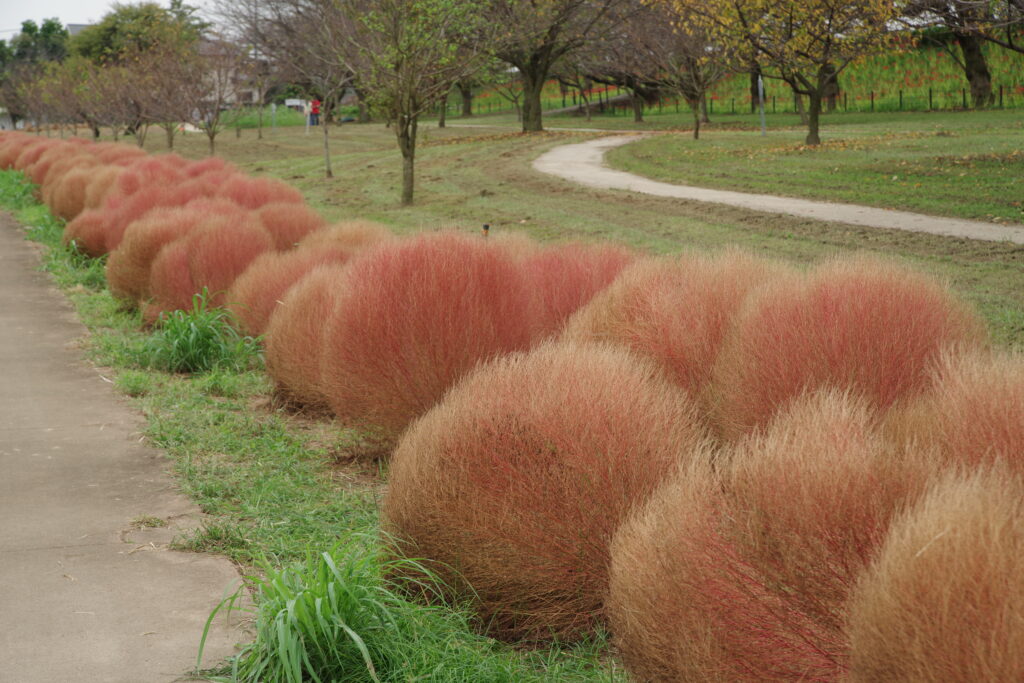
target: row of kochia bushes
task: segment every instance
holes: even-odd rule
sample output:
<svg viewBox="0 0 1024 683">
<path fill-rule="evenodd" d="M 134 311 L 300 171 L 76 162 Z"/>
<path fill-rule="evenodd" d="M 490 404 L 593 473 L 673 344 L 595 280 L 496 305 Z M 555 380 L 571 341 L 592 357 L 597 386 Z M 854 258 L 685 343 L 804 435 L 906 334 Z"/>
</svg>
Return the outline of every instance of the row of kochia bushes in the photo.
<svg viewBox="0 0 1024 683">
<path fill-rule="evenodd" d="M 206 287 L 249 334 L 264 334 L 268 370 L 287 399 L 375 429 L 393 449 L 381 523 L 396 551 L 428 561 L 455 598 L 472 602 L 487 633 L 513 642 L 571 639 L 606 626 L 635 677 L 653 680 L 1015 680 L 1024 672 L 1024 357 L 990 347 L 982 320 L 941 283 L 903 266 L 866 256 L 829 260 L 804 271 L 737 251 L 648 258 L 611 245 L 540 246 L 525 238 L 496 239 L 437 232 L 399 239 L 365 221 L 326 226 L 293 189 L 273 180 L 248 178 L 217 159 L 190 163 L 173 156 L 148 157 L 127 146 L 49 141 L 11 133 L 0 139 L 0 166 L 25 170 L 55 213 L 68 220 L 66 238 L 91 255 L 107 254 L 108 286 L 154 321 Z"/>
</svg>

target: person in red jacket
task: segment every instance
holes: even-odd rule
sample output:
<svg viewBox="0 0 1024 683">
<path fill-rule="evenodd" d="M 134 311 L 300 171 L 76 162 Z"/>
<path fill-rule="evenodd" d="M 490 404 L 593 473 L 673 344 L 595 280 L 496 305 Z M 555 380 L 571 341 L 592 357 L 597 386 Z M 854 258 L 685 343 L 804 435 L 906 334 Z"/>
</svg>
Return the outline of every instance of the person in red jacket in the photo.
<svg viewBox="0 0 1024 683">
<path fill-rule="evenodd" d="M 321 104 L 320 100 L 315 98 L 311 101 L 310 108 L 310 125 L 317 126 L 319 122 L 319 118 L 320 114 Z"/>
</svg>

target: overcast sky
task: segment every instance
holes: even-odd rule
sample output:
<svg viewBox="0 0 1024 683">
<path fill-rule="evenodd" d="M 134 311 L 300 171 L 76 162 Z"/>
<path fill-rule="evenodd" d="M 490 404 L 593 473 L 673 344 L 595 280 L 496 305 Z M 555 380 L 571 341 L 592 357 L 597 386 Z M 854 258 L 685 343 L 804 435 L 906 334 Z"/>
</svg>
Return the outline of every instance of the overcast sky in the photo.
<svg viewBox="0 0 1024 683">
<path fill-rule="evenodd" d="M 23 21 L 31 19 L 39 24 L 46 19 L 56 17 L 64 24 L 82 24 L 95 23 L 108 12 L 115 0 L 31 0 L 27 2 L 16 0 L 0 0 L 0 39 L 8 39 L 18 32 Z M 211 6 L 213 0 L 189 0 L 186 4 L 203 8 Z M 168 6 L 167 0 L 159 0 L 159 5 Z M 135 4 L 123 2 L 121 4 Z"/>
</svg>

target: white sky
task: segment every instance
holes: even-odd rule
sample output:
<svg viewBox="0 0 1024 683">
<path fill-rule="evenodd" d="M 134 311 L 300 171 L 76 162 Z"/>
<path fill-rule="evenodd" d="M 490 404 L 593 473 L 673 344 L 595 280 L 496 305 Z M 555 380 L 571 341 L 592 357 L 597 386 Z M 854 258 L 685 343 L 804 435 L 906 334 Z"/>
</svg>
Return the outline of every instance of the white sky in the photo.
<svg viewBox="0 0 1024 683">
<path fill-rule="evenodd" d="M 58 18 L 62 24 L 79 24 L 96 23 L 109 12 L 114 0 L 31 0 L 27 3 L 23 0 L 0 0 L 0 39 L 8 40 L 19 31 L 22 22 L 30 19 L 41 25 L 43 20 L 54 17 Z M 213 0 L 188 0 L 186 4 L 203 8 L 211 6 Z M 163 6 L 168 6 L 166 0 L 157 0 Z M 135 4 L 123 0 L 121 4 Z"/>
</svg>

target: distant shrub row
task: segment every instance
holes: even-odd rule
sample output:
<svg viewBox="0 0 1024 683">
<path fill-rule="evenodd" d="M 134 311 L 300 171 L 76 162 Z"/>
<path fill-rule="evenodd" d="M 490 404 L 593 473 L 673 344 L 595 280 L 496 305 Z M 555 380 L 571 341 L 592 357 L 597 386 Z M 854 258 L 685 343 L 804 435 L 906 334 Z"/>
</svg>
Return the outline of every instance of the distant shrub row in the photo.
<svg viewBox="0 0 1024 683">
<path fill-rule="evenodd" d="M 379 225 L 358 221 L 327 227 L 293 189 L 276 181 L 249 178 L 217 159 L 191 163 L 171 155 L 149 158 L 131 148 L 7 135 L 0 139 L 0 166 L 25 170 L 54 211 L 69 220 L 65 236 L 87 254 L 107 255 L 107 280 L 112 292 L 142 308 L 148 320 L 191 305 L 192 295 L 206 287 L 246 334 L 264 335 L 268 371 L 288 399 L 376 429 L 393 449 L 382 523 L 392 551 L 423 562 L 395 564 L 398 574 L 423 565 L 444 578 L 450 597 L 474 603 L 484 632 L 511 641 L 571 640 L 601 625 L 610 629 L 629 669 L 642 680 L 1013 680 L 1024 670 L 1024 470 L 1024 357 L 990 349 L 982 321 L 945 286 L 906 267 L 866 256 L 834 259 L 801 271 L 739 251 L 648 258 L 611 245 L 541 246 L 524 237 L 484 238 L 445 232 L 397 238 Z"/>
</svg>

